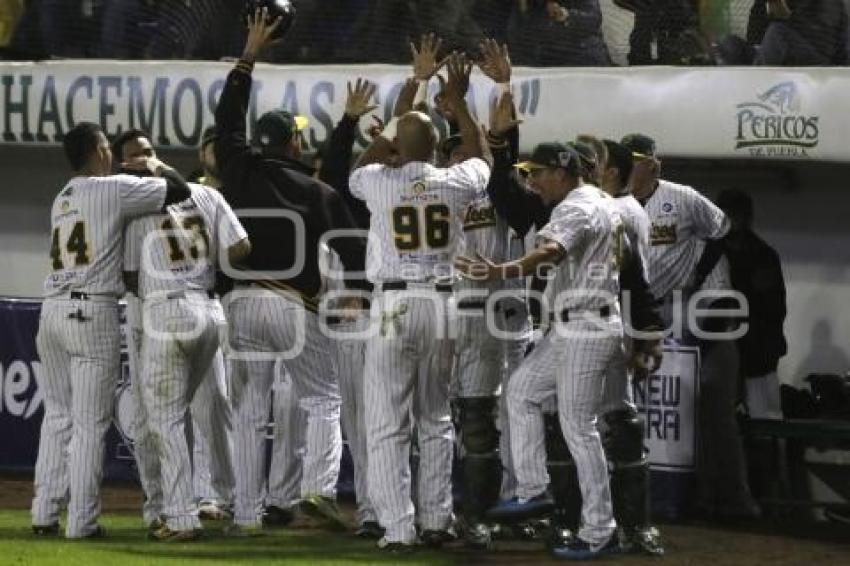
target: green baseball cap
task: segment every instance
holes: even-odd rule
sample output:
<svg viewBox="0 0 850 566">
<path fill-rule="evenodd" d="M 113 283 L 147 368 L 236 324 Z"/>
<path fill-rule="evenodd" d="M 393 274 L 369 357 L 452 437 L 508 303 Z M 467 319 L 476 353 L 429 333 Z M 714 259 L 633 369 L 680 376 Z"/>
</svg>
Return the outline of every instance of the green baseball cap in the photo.
<svg viewBox="0 0 850 566">
<path fill-rule="evenodd" d="M 272 110 L 262 115 L 257 122 L 254 134 L 254 144 L 261 147 L 272 147 L 284 145 L 290 141 L 295 133 L 303 130 L 307 127 L 309 122 L 306 117 L 293 114 L 285 110 Z"/>
</svg>

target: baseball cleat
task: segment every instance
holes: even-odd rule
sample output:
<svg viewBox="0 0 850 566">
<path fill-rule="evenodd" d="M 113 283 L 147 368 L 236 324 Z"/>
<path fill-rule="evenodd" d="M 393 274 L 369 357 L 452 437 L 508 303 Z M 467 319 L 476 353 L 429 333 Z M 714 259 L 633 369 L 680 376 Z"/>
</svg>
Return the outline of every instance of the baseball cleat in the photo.
<svg viewBox="0 0 850 566">
<path fill-rule="evenodd" d="M 185 542 L 197 540 L 201 537 L 203 533 L 202 529 L 174 530 L 170 529 L 167 525 L 163 525 L 162 527 L 150 533 L 151 540 L 162 542 Z"/>
<path fill-rule="evenodd" d="M 233 512 L 227 506 L 214 502 L 202 502 L 198 508 L 198 516 L 200 520 L 215 521 L 231 521 L 233 518 Z"/>
<path fill-rule="evenodd" d="M 646 527 L 624 532 L 624 542 L 623 549 L 628 552 L 633 553 L 645 554 L 652 556 L 663 556 L 665 552 L 658 529 L 654 527 Z"/>
<path fill-rule="evenodd" d="M 551 496 L 546 491 L 536 496 L 528 499 L 514 498 L 501 502 L 487 512 L 488 518 L 496 520 L 511 521 L 515 522 L 530 519 L 551 512 L 554 507 L 554 502 Z"/>
<path fill-rule="evenodd" d="M 295 517 L 295 512 L 293 508 L 283 508 L 275 506 L 266 506 L 262 519 L 262 523 L 264 527 L 285 527 L 293 521 Z"/>
<path fill-rule="evenodd" d="M 377 521 L 365 521 L 360 526 L 355 533 L 358 538 L 379 540 L 384 536 L 385 530 Z"/>
<path fill-rule="evenodd" d="M 337 506 L 335 501 L 329 498 L 317 495 L 313 495 L 303 499 L 300 505 L 300 510 L 309 516 L 322 520 L 335 530 L 346 530 L 348 526 Z"/>
<path fill-rule="evenodd" d="M 382 551 L 393 554 L 408 554 L 415 551 L 415 542 L 388 541 L 384 536 L 377 543 L 377 548 Z"/>
<path fill-rule="evenodd" d="M 106 529 L 100 525 L 96 525 L 94 529 L 90 532 L 80 537 L 82 539 L 101 539 L 106 538 L 107 534 Z"/>
<path fill-rule="evenodd" d="M 607 541 L 599 545 L 593 545 L 577 537 L 562 545 L 554 546 L 550 549 L 551 554 L 554 558 L 575 561 L 581 561 L 594 559 L 610 555 L 619 553 L 621 549 L 616 531 Z"/>
<path fill-rule="evenodd" d="M 436 549 L 441 547 L 447 543 L 454 542 L 458 537 L 452 528 L 442 530 L 424 530 L 420 536 L 423 544 L 427 547 Z"/>
<path fill-rule="evenodd" d="M 52 524 L 46 525 L 32 525 L 32 530 L 34 535 L 42 537 L 47 537 L 58 536 L 59 534 L 60 527 L 58 522 Z"/>
<path fill-rule="evenodd" d="M 489 550 L 493 548 L 493 539 L 490 528 L 484 523 L 479 522 L 470 526 L 464 533 L 464 542 L 470 547 L 481 550 Z"/>
</svg>

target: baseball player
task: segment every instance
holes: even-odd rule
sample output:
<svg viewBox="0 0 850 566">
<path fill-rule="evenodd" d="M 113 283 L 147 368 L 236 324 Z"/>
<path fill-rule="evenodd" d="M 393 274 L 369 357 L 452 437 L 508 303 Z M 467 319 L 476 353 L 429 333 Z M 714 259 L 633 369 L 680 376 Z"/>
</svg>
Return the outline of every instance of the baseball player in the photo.
<svg viewBox="0 0 850 566">
<path fill-rule="evenodd" d="M 68 496 L 68 520 L 65 533 L 68 538 L 100 537 L 106 533 L 97 523 L 100 508 L 99 493 L 102 471 L 105 434 L 109 426 L 113 398 L 119 374 L 120 336 L 116 299 L 125 292 L 121 274 L 124 224 L 133 217 L 162 210 L 164 206 L 187 198 L 189 189 L 183 178 L 156 158 L 138 158 L 126 166 L 149 171 L 155 177 L 110 176 L 112 156 L 107 139 L 98 125 L 82 121 L 64 135 L 63 148 L 75 175 L 57 195 L 51 210 L 50 274 L 45 281 L 45 300 L 41 312 L 37 346 L 44 370 L 41 386 L 46 401 L 35 473 L 35 495 L 32 507 L 32 527 L 36 535 L 56 535 L 59 530 L 59 513 Z"/>
<path fill-rule="evenodd" d="M 693 336 L 693 329 L 676 327 L 673 313 L 688 302 L 693 292 L 703 288 L 710 275 L 714 275 L 714 288 L 730 288 L 728 266 L 723 255 L 723 239 L 730 229 L 730 221 L 723 212 L 708 199 L 692 188 L 659 178 L 661 163 L 657 158 L 655 141 L 643 134 L 631 134 L 623 137 L 622 144 L 632 151 L 635 161 L 630 187 L 633 194 L 644 207 L 650 219 L 649 283 L 652 294 L 664 303 L 665 324 L 671 326 L 675 337 L 687 343 L 697 343 Z M 730 376 L 736 375 L 737 352 L 729 340 L 701 341 L 700 376 L 701 385 L 700 408 L 701 430 L 712 430 L 712 435 L 701 435 L 700 458 L 698 462 L 698 475 L 700 505 L 708 513 L 728 513 L 738 516 L 756 516 L 759 512 L 747 485 L 743 451 L 734 409 L 737 396 L 737 384 Z"/>
<path fill-rule="evenodd" d="M 472 546 L 489 548 L 491 541 L 490 528 L 484 520 L 484 514 L 498 499 L 500 492 L 504 498 L 512 498 L 515 481 L 510 459 L 508 421 L 504 403 L 498 404 L 500 393 L 507 378 L 506 365 L 516 367 L 525 349 L 524 340 L 515 338 L 524 335 L 523 330 L 527 323 L 527 314 L 519 288 L 515 296 L 492 295 L 497 301 L 488 300 L 492 293 L 505 288 L 505 282 L 484 282 L 464 281 L 457 288 L 458 333 L 455 349 L 456 358 L 453 390 L 459 411 L 459 423 L 464 451 L 463 467 L 465 539 Z M 477 194 L 464 212 L 464 248 L 467 253 L 476 252 L 503 262 L 511 257 L 511 230 L 496 212 L 487 189 Z M 459 136 L 453 136 L 441 143 L 441 151 L 448 159 L 449 166 L 462 162 L 468 156 Z M 508 332 L 510 339 L 505 339 L 488 324 L 496 324 L 498 331 Z M 496 415 L 500 415 L 501 431 L 496 426 Z M 489 308 L 494 310 L 490 315 L 485 311 Z M 505 132 L 499 131 L 491 135 L 500 135 Z"/>
<path fill-rule="evenodd" d="M 612 508 L 607 469 L 602 444 L 596 426 L 596 414 L 606 371 L 622 354 L 622 328 L 618 301 L 618 234 L 621 228 L 596 188 L 584 184 L 579 171 L 579 157 L 576 151 L 561 144 L 539 144 L 528 161 L 517 166 L 529 173 L 529 183 L 546 204 L 557 204 L 548 223 L 538 234 L 538 247 L 519 260 L 498 264 L 482 259 L 458 258 L 455 265 L 465 274 L 490 279 L 525 277 L 545 263 L 555 272 L 548 286 L 554 321 L 551 328 L 512 377 L 507 391 L 513 458 L 518 484 L 516 498 L 502 503 L 493 509 L 493 517 L 520 516 L 531 511 L 552 507 L 552 500 L 546 491 L 549 481 L 545 466 L 544 435 L 539 405 L 549 394 L 556 393 L 561 428 L 577 469 L 582 498 L 582 523 L 575 538 L 551 550 L 557 558 L 586 559 L 614 552 L 619 548 Z"/>
<path fill-rule="evenodd" d="M 125 261 L 128 280 L 135 281 L 138 296 L 142 301 L 143 327 L 141 355 L 142 402 L 159 464 L 159 477 L 151 480 L 160 483 L 163 496 L 162 514 L 165 524 L 150 533 L 155 540 L 190 540 L 199 536 L 201 527 L 193 484 L 192 464 L 185 415 L 201 383 L 215 391 L 217 387 L 215 376 L 206 379 L 220 347 L 220 335 L 225 323 L 223 310 L 213 291 L 220 252 L 231 264 L 241 261 L 251 251 L 246 232 L 220 193 L 212 188 L 192 184 L 190 199 L 167 208 L 165 214 L 147 216 L 135 220 L 127 227 Z M 225 430 L 206 438 L 217 461 L 230 466 L 229 439 Z M 222 414 L 221 407 L 205 406 L 194 411 L 202 429 L 211 430 L 214 425 L 209 421 Z M 224 475 L 225 490 L 232 490 L 232 474 L 225 470 Z"/>
<path fill-rule="evenodd" d="M 318 314 L 321 284 L 317 250 L 327 232 L 354 228 L 351 216 L 338 194 L 325 184 L 312 178 L 313 170 L 299 161 L 305 120 L 279 109 L 262 115 L 255 129 L 254 148 L 246 140 L 246 114 L 250 96 L 254 61 L 272 41 L 281 20 L 268 21 L 268 10 L 259 8 L 249 19 L 249 31 L 243 55 L 227 78 L 216 112 L 217 139 L 214 144 L 215 159 L 223 182 L 223 193 L 233 207 L 250 209 L 242 219 L 254 247 L 243 269 L 233 275 L 240 277 L 228 305 L 233 363 L 232 394 L 235 421 L 234 457 L 237 464 L 236 523 L 245 528 L 262 527 L 265 431 L 275 361 L 282 356 L 301 408 L 306 412 L 306 438 L 301 487 L 301 510 L 328 520 L 333 527 L 346 526 L 335 502 L 342 443 L 340 425 L 340 397 L 335 364 L 328 354 L 333 348 L 327 335 L 321 332 Z M 346 266 L 346 286 L 366 290 L 369 286 L 362 278 L 365 250 L 364 238 L 338 237 L 328 241 Z"/>
<path fill-rule="evenodd" d="M 232 517 L 233 489 L 234 482 L 230 440 L 232 420 L 228 398 L 223 352 L 217 350 L 208 373 L 201 381 L 190 407 L 192 416 L 193 478 L 194 491 L 199 503 L 199 518 L 209 520 L 220 520 Z M 130 356 L 135 378 L 132 382 L 133 393 L 137 402 L 135 457 L 146 496 L 143 511 L 143 517 L 151 532 L 158 530 L 162 525 L 161 517 L 163 504 L 158 457 L 142 398 L 141 379 L 142 361 L 140 357 L 143 331 L 141 304 L 134 295 L 137 291 L 138 258 L 133 258 L 134 265 L 125 271 L 130 272 L 128 286 L 132 292 L 126 296 L 128 324 L 131 330 Z M 132 128 L 118 136 L 112 146 L 113 154 L 124 160 L 145 156 L 157 157 L 148 133 Z M 127 247 L 139 245 L 134 241 L 145 236 L 135 222 L 130 225 L 133 230 Z"/>
<path fill-rule="evenodd" d="M 431 165 L 437 141 L 428 115 L 411 110 L 417 82 L 409 80 L 401 91 L 394 118 L 361 156 L 350 179 L 351 194 L 364 200 L 372 216 L 366 269 L 376 288 L 372 307 L 374 336 L 367 341 L 364 401 L 370 409 L 366 415 L 369 496 L 385 532 L 377 547 L 396 552 L 410 549 L 417 539 L 410 482 L 410 414 L 414 413 L 419 434 L 418 519 L 424 542 L 436 546 L 451 538 L 452 504 L 450 483 L 453 431 L 448 397 L 450 369 L 450 343 L 446 335 L 446 297 L 452 285 L 440 282 L 452 274 L 451 263 L 462 236 L 461 215 L 475 195 L 485 189 L 489 176 L 489 151 L 463 99 L 463 86 L 470 69 L 456 55 L 448 61 L 448 82 L 444 94 L 459 124 L 463 145 L 469 149 L 469 159 L 444 170 Z M 384 165 L 397 147 L 399 168 Z"/>
<path fill-rule="evenodd" d="M 650 525 L 649 492 L 649 466 L 644 445 L 644 423 L 639 417 L 632 396 L 632 365 L 617 363 L 608 368 L 599 414 L 604 416 L 603 439 L 611 471 L 611 486 L 615 516 L 624 534 L 626 547 L 653 555 L 662 555 L 664 551 L 658 530 Z M 627 238 L 631 245 L 628 261 L 638 263 L 641 267 L 636 274 L 648 283 L 650 220 L 644 209 L 628 191 L 628 184 L 632 170 L 632 154 L 625 146 L 610 140 L 604 140 L 607 158 L 605 164 L 599 168 L 600 186 L 613 197 L 612 203 L 623 222 Z M 633 340 L 626 332 L 626 346 L 634 358 L 647 352 L 654 360 L 644 371 L 655 369 L 660 361 L 660 346 L 657 339 Z M 632 309 L 631 327 L 644 332 L 661 329 L 661 320 L 656 313 Z M 624 270 L 621 275 L 624 294 L 636 286 L 625 280 L 630 272 Z M 638 297 L 631 295 L 629 305 L 634 305 Z"/>
</svg>

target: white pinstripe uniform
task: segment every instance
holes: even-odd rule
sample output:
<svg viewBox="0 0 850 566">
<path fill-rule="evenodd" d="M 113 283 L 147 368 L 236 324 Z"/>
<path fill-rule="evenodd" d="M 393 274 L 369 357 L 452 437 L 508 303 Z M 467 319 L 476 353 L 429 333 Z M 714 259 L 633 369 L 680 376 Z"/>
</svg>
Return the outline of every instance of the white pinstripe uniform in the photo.
<svg viewBox="0 0 850 566">
<path fill-rule="evenodd" d="M 300 408 L 292 378 L 287 371 L 283 361 L 279 359 L 274 368 L 274 377 L 272 406 L 274 427 L 273 426 L 272 450 L 268 481 L 268 492 L 265 498 L 265 506 L 273 506 L 285 509 L 293 507 L 300 501 L 306 430 L 307 423 L 305 411 Z"/>
<path fill-rule="evenodd" d="M 52 271 L 45 283 L 45 301 L 42 308 L 37 346 L 44 370 L 40 387 L 44 393 L 45 410 L 35 474 L 35 495 L 32 506 L 33 525 L 46 525 L 58 522 L 60 509 L 69 495 L 66 537 L 82 537 L 94 532 L 100 509 L 99 491 L 102 473 L 105 434 L 109 426 L 113 398 L 119 374 L 120 338 L 116 298 L 124 293 L 122 270 L 123 231 L 125 222 L 136 216 L 160 210 L 165 200 L 166 182 L 162 179 L 120 175 L 108 177 L 76 177 L 70 180 L 53 202 L 51 213 L 51 251 Z M 87 294 L 88 300 L 72 299 L 71 292 Z"/>
<path fill-rule="evenodd" d="M 649 242 L 650 224 L 649 217 L 644 209 L 632 195 L 626 195 L 613 198 L 609 201 L 621 220 L 632 252 L 637 254 L 641 261 L 645 279 L 649 282 L 649 263 L 650 259 Z M 619 409 L 636 409 L 633 402 L 631 385 L 632 371 L 627 366 L 625 356 L 610 366 L 605 378 L 605 386 L 599 411 L 600 416 Z M 628 337 L 623 337 L 627 350 L 631 342 Z"/>
<path fill-rule="evenodd" d="M 489 167 L 482 159 L 474 158 L 444 170 L 423 162 L 411 162 L 397 169 L 375 164 L 356 169 L 350 177 L 351 194 L 365 201 L 372 215 L 367 253 L 367 273 L 376 286 L 371 319 L 383 331 L 367 341 L 365 369 L 365 405 L 370 408 L 366 415 L 369 495 L 388 542 L 412 543 L 415 539 L 414 506 L 411 497 L 409 457 L 410 453 L 411 408 L 417 420 L 420 455 L 418 495 L 418 521 L 423 530 L 442 530 L 448 528 L 452 515 L 451 476 L 453 433 L 448 397 L 450 381 L 451 343 L 446 338 L 446 299 L 435 291 L 434 280 L 452 274 L 452 262 L 461 239 L 463 210 L 489 180 Z M 406 280 L 407 290 L 381 290 L 384 282 Z M 420 375 L 418 369 L 428 367 L 428 375 Z"/>
<path fill-rule="evenodd" d="M 669 298 L 672 291 L 682 288 L 687 283 L 697 264 L 703 249 L 700 240 L 722 238 L 729 230 L 730 222 L 723 212 L 708 199 L 690 187 L 659 179 L 657 189 L 644 204 L 644 208 L 650 219 L 649 277 L 650 289 L 655 297 L 661 300 Z"/>
<path fill-rule="evenodd" d="M 232 416 L 227 396 L 226 371 L 223 355 L 220 349 L 216 354 L 206 376 L 202 380 L 191 402 L 193 458 L 193 490 L 198 501 L 216 502 L 225 506 L 232 505 L 234 482 L 230 441 L 232 426 Z M 143 521 L 148 525 L 163 514 L 163 496 L 159 458 L 148 420 L 147 411 L 142 402 L 141 354 L 142 340 L 142 305 L 138 298 L 129 294 L 124 298 L 127 304 L 126 315 L 131 338 L 128 351 L 132 377 L 131 390 L 135 403 L 133 452 L 145 497 L 143 505 Z M 213 438 L 212 447 L 218 447 L 212 455 L 206 438 Z M 201 420 L 193 417 L 197 414 L 201 415 Z M 221 439 L 227 441 L 223 449 Z"/>
<path fill-rule="evenodd" d="M 377 517 L 368 495 L 368 461 L 365 426 L 364 387 L 364 372 L 366 341 L 359 334 L 367 331 L 369 320 L 368 313 L 364 312 L 354 320 L 341 320 L 330 325 L 339 336 L 334 339 L 342 405 L 342 425 L 352 459 L 357 507 L 357 520 L 360 525 L 366 522 L 377 522 Z M 326 290 L 331 291 L 342 291 L 345 287 L 340 277 L 343 273 L 343 266 L 336 252 L 325 246 L 319 263 L 328 275 L 324 279 Z M 331 300 L 329 306 L 337 307 L 336 301 Z"/>
<path fill-rule="evenodd" d="M 517 497 L 524 499 L 535 497 L 545 491 L 550 481 L 547 472 L 541 403 L 554 393 L 557 397 L 559 419 L 567 445 L 576 464 L 582 497 L 582 522 L 578 536 L 592 545 L 606 543 L 615 529 L 606 461 L 596 424 L 596 417 L 606 371 L 622 354 L 622 324 L 616 299 L 619 287 L 615 258 L 617 221 L 595 187 L 585 185 L 571 191 L 553 211 L 550 221 L 538 234 L 538 239 L 556 241 L 568 253 L 550 281 L 547 292 L 552 298 L 553 312 L 570 311 L 569 322 L 557 321 L 512 377 L 508 389 L 508 408 L 511 425 L 511 444 L 518 483 Z M 608 318 L 599 318 L 603 307 L 610 309 Z"/>
<path fill-rule="evenodd" d="M 126 237 L 125 269 L 139 272 L 139 295 L 143 302 L 142 370 L 141 375 L 142 401 L 158 459 L 163 502 L 162 513 L 170 529 L 178 531 L 199 528 L 185 415 L 201 383 L 218 393 L 216 378 L 204 379 L 212 369 L 225 323 L 223 310 L 219 301 L 208 298 L 208 291 L 213 288 L 219 255 L 248 236 L 230 207 L 218 192 L 208 187 L 193 184 L 191 198 L 168 207 L 167 214 L 140 218 L 128 225 Z M 222 475 L 222 487 L 226 492 L 232 479 L 228 437 L 217 418 L 225 419 L 222 409 L 226 401 L 220 398 L 213 406 L 199 407 L 193 414 L 202 421 L 201 429 L 215 431 L 206 438 L 214 455 L 211 459 L 214 469 Z M 157 484 L 155 475 L 148 486 Z"/>
<path fill-rule="evenodd" d="M 525 299 L 521 295 L 521 282 L 514 281 L 483 283 L 462 279 L 458 300 L 458 334 L 455 346 L 455 361 L 453 394 L 460 398 L 491 397 L 499 396 L 512 371 L 518 366 L 524 355 L 526 343 L 524 338 L 502 339 L 489 331 L 484 308 L 462 309 L 464 303 L 484 303 L 491 292 L 512 288 L 517 290 L 516 299 L 505 297 L 500 300 L 494 322 L 501 331 L 522 335 L 529 328 Z M 471 255 L 476 252 L 498 263 L 514 257 L 523 255 L 512 236 L 513 232 L 498 215 L 485 189 L 477 194 L 464 213 L 464 254 Z M 504 472 L 501 497 L 513 498 L 516 483 L 511 462 L 509 423 L 504 396 L 500 396 L 499 409 L 500 443 L 499 448 Z M 464 291 L 474 293 L 464 298 Z"/>
</svg>

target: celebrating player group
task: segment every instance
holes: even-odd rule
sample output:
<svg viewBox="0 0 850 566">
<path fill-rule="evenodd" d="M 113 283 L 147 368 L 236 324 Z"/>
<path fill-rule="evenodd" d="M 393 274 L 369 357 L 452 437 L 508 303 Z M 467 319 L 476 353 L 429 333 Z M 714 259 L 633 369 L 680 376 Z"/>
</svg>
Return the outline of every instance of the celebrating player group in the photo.
<svg viewBox="0 0 850 566">
<path fill-rule="evenodd" d="M 74 175 L 58 193 L 51 211 L 50 267 L 37 342 L 44 369 L 45 412 L 36 470 L 31 525 L 36 536 L 58 535 L 63 508 L 67 538 L 106 537 L 98 522 L 104 446 L 120 364 L 119 298 L 126 301 L 135 398 L 134 452 L 145 497 L 143 517 L 152 541 L 185 541 L 201 538 L 205 521 L 224 521 L 227 536 L 247 536 L 289 523 L 298 512 L 314 516 L 330 527 L 377 540 L 379 551 L 399 553 L 454 544 L 492 551 L 504 538 L 540 539 L 556 559 L 583 560 L 618 552 L 664 554 L 660 536 L 649 520 L 649 477 L 643 426 L 631 397 L 632 382 L 659 367 L 661 331 L 672 295 L 706 286 L 723 267 L 711 244 L 729 230 L 725 215 L 691 188 L 660 180 L 654 140 L 634 133 L 617 142 L 582 135 L 578 141 L 541 143 L 524 162 L 517 159 L 521 124 L 514 109 L 508 48 L 486 39 L 477 54 L 445 53 L 433 33 L 412 45 L 413 75 L 401 86 L 390 121 L 371 120 L 377 86 L 361 78 L 349 84 L 345 112 L 311 168 L 302 159 L 306 119 L 283 110 L 269 111 L 245 134 L 254 63 L 279 34 L 281 22 L 260 8 L 250 16 L 245 52 L 226 78 L 212 127 L 204 132 L 199 150 L 203 173 L 194 184 L 158 159 L 147 133 L 130 129 L 110 144 L 97 124 L 79 123 L 62 142 Z M 344 432 L 354 464 L 356 526 L 335 503 Z M 488 125 L 478 124 L 464 99 L 475 68 L 495 83 Z M 361 122 L 372 140 L 356 159 L 352 154 Z M 274 416 L 271 462 L 266 464 L 266 428 L 271 410 Z M 448 123 L 451 134 L 441 140 L 432 115 Z M 453 500 L 453 481 L 460 482 L 460 504 Z M 429 108 L 429 84 L 440 87 Z"/>
</svg>

